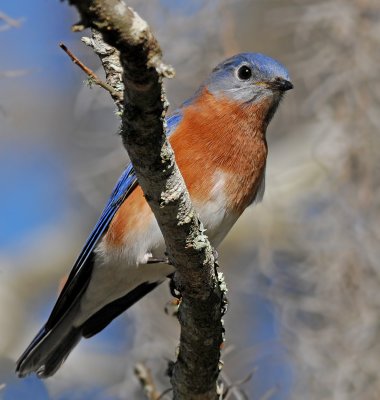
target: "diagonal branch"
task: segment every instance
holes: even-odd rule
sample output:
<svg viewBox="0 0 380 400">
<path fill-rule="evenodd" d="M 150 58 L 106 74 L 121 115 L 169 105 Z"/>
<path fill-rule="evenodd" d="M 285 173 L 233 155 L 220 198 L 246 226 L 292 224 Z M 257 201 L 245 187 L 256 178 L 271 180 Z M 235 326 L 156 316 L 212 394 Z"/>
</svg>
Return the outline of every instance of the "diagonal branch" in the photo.
<svg viewBox="0 0 380 400">
<path fill-rule="evenodd" d="M 161 396 L 156 387 L 151 373 L 149 369 L 142 363 L 137 363 L 134 368 L 134 372 L 140 383 L 148 400 L 158 400 Z"/>
<path fill-rule="evenodd" d="M 124 90 L 124 85 L 122 81 L 122 74 L 123 70 L 120 64 L 120 54 L 118 50 L 104 42 L 101 34 L 93 29 L 91 38 L 87 37 L 82 37 L 82 42 L 93 49 L 100 59 L 105 73 L 107 84 L 114 89 L 114 91 L 119 95 L 115 96 L 111 92 L 111 96 L 117 108 L 119 113 L 122 113 L 124 100 L 123 96 Z"/>
<path fill-rule="evenodd" d="M 217 270 L 213 251 L 191 202 L 186 186 L 175 162 L 173 152 L 170 145 L 166 139 L 164 119 L 167 103 L 162 85 L 162 78 L 173 76 L 173 70 L 162 62 L 161 51 L 158 44 L 146 22 L 120 0 L 69 0 L 70 4 L 75 5 L 81 16 L 81 22 L 74 27 L 76 31 L 88 27 L 101 32 L 106 43 L 120 51 L 120 61 L 123 69 L 124 97 L 121 136 L 135 169 L 138 180 L 153 211 L 164 236 L 170 261 L 177 269 L 175 278 L 176 284 L 182 295 L 182 301 L 178 313 L 181 326 L 181 336 L 178 358 L 172 370 L 172 380 L 174 399 L 217 399 L 216 381 L 219 373 L 220 346 L 223 340 L 223 327 L 221 319 L 225 308 L 222 279 Z"/>
<path fill-rule="evenodd" d="M 111 86 L 104 82 L 96 75 L 94 71 L 93 71 L 82 62 L 69 50 L 65 44 L 61 43 L 59 45 L 60 47 L 78 67 L 88 75 L 92 82 L 109 92 L 111 96 L 114 100 L 118 102 L 122 101 L 122 97 L 121 93 L 117 91 Z"/>
<path fill-rule="evenodd" d="M 4 31 L 11 28 L 19 28 L 21 25 L 23 20 L 21 19 L 17 20 L 12 18 L 6 14 L 4 12 L 0 11 L 0 21 L 2 21 L 5 23 L 4 24 L 0 26 L 0 31 Z"/>
<path fill-rule="evenodd" d="M 17 69 L 13 70 L 6 70 L 0 71 L 0 78 L 16 78 L 21 77 L 28 74 L 30 71 L 31 70 L 23 69 Z"/>
</svg>

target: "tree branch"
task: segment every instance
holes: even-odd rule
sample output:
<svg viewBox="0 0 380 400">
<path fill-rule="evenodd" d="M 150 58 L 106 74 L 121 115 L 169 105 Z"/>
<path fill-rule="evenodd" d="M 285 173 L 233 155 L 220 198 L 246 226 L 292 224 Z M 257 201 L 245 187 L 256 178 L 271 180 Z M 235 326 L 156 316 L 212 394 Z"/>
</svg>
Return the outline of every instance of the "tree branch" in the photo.
<svg viewBox="0 0 380 400">
<path fill-rule="evenodd" d="M 157 390 L 151 373 L 149 369 L 142 363 L 137 363 L 134 368 L 134 372 L 137 378 L 138 378 L 143 390 L 148 400 L 158 400 L 161 396 L 159 392 Z"/>
<path fill-rule="evenodd" d="M 112 98 L 116 105 L 119 112 L 122 113 L 123 109 L 124 94 L 124 85 L 122 79 L 122 74 L 123 70 L 120 61 L 120 54 L 118 50 L 104 42 L 101 34 L 95 30 L 92 30 L 92 38 L 82 37 L 82 42 L 93 49 L 93 50 L 99 57 L 105 72 L 107 84 L 113 88 L 119 95 L 118 97 L 111 95 Z"/>
<path fill-rule="evenodd" d="M 102 81 L 95 73 L 75 56 L 67 47 L 67 46 L 62 43 L 59 44 L 60 47 L 78 67 L 88 75 L 92 82 L 101 87 L 110 93 L 111 97 L 117 102 L 121 102 L 123 99 L 121 92 L 116 91 L 112 86 L 107 83 Z"/>
<path fill-rule="evenodd" d="M 123 68 L 124 100 L 121 135 L 147 200 L 154 213 L 164 237 L 170 261 L 177 269 L 175 279 L 177 288 L 181 291 L 182 299 L 178 314 L 181 327 L 181 334 L 178 358 L 172 370 L 172 380 L 174 399 L 217 399 L 216 381 L 219 373 L 220 346 L 223 340 L 223 327 L 221 319 L 225 310 L 225 290 L 222 275 L 216 271 L 217 266 L 214 259 L 214 254 L 203 227 L 191 203 L 189 195 L 182 177 L 175 162 L 172 148 L 166 139 L 165 130 L 165 115 L 167 103 L 162 85 L 162 77 L 173 77 L 173 70 L 162 62 L 161 51 L 146 22 L 120 0 L 69 0 L 69 3 L 76 6 L 81 16 L 81 22 L 73 28 L 77 30 L 89 27 L 101 32 L 105 41 L 120 52 L 120 61 Z"/>
<path fill-rule="evenodd" d="M 2 21 L 5 23 L 4 24 L 0 26 L 0 31 L 4 31 L 11 28 L 19 28 L 21 25 L 23 20 L 21 19 L 17 20 L 12 18 L 6 14 L 4 12 L 0 11 L 0 21 Z"/>
<path fill-rule="evenodd" d="M 31 70 L 21 69 L 17 69 L 13 70 L 6 70 L 0 71 L 0 78 L 16 78 L 21 77 L 28 74 L 30 71 Z"/>
</svg>

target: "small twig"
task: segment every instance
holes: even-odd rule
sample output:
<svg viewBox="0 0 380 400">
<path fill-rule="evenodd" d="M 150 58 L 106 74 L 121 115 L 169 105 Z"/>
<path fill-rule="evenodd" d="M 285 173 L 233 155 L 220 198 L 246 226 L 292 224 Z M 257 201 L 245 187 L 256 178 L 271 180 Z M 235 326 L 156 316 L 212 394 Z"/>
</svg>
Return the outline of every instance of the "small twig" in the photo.
<svg viewBox="0 0 380 400">
<path fill-rule="evenodd" d="M 62 43 L 58 44 L 62 49 L 70 58 L 73 62 L 75 64 L 80 68 L 91 78 L 91 82 L 96 84 L 104 89 L 110 93 L 112 97 L 116 97 L 121 101 L 122 97 L 121 93 L 117 92 L 114 88 L 103 81 L 88 67 L 83 63 Z"/>
<path fill-rule="evenodd" d="M 225 399 L 227 399 L 229 395 L 232 390 L 237 389 L 240 391 L 240 390 L 238 387 L 246 383 L 251 380 L 253 376 L 257 369 L 256 367 L 254 370 L 249 373 L 246 377 L 241 380 L 234 382 L 228 385 L 228 386 L 223 394 L 222 398 Z"/>
<path fill-rule="evenodd" d="M 151 257 L 147 260 L 147 264 L 151 264 L 162 263 L 170 265 L 172 265 L 169 260 L 168 257 L 157 258 L 155 257 Z"/>
<path fill-rule="evenodd" d="M 169 389 L 164 390 L 161 394 L 157 399 L 158 400 L 163 400 L 164 396 L 165 396 L 173 390 L 172 388 L 167 388 Z"/>
<path fill-rule="evenodd" d="M 276 386 L 271 388 L 259 399 L 262 400 L 270 400 L 278 391 L 278 387 Z"/>
<path fill-rule="evenodd" d="M 12 27 L 14 28 L 18 28 L 21 26 L 23 19 L 17 20 L 10 17 L 6 14 L 4 12 L 0 11 L 0 20 L 2 20 L 6 24 L 0 27 L 0 31 L 3 31 L 8 29 Z"/>
<path fill-rule="evenodd" d="M 122 76 L 123 70 L 120 60 L 120 52 L 115 48 L 104 41 L 102 35 L 93 28 L 91 37 L 82 37 L 81 41 L 87 46 L 89 46 L 98 56 L 102 64 L 105 74 L 105 80 L 107 84 L 114 88 L 119 97 L 114 97 L 111 96 L 119 112 L 122 113 L 124 105 L 123 103 L 124 91 L 124 85 Z"/>
<path fill-rule="evenodd" d="M 149 369 L 142 363 L 138 363 L 135 367 L 134 371 L 141 384 L 145 394 L 149 400 L 163 400 L 166 395 L 174 389 L 171 388 L 164 390 L 160 395 L 157 390 L 151 373 Z"/>
<path fill-rule="evenodd" d="M 24 69 L 16 69 L 14 70 L 8 70 L 0 71 L 0 78 L 15 78 L 23 76 L 29 73 L 31 71 Z"/>
<path fill-rule="evenodd" d="M 150 370 L 142 363 L 137 363 L 134 368 L 134 372 L 140 383 L 145 394 L 149 400 L 157 400 L 162 399 L 163 394 L 160 395 L 157 390 Z"/>
</svg>

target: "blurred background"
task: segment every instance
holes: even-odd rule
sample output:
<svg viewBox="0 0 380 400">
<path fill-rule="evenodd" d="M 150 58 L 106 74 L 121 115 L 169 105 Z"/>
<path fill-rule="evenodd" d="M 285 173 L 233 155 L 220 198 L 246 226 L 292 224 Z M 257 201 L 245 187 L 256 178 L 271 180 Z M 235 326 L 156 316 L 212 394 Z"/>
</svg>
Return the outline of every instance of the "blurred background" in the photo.
<svg viewBox="0 0 380 400">
<path fill-rule="evenodd" d="M 269 153 L 266 192 L 263 203 L 246 211 L 218 251 L 228 284 L 230 306 L 225 319 L 227 340 L 223 356 L 225 364 L 221 377 L 230 389 L 228 399 L 279 400 L 299 399 L 378 400 L 380 391 L 380 192 L 380 110 L 380 5 L 378 0 L 204 0 L 184 1 L 152 0 L 148 2 L 128 1 L 150 23 L 162 46 L 166 61 L 176 67 L 176 78 L 166 83 L 172 110 L 193 93 L 212 68 L 223 58 L 244 50 L 267 53 L 287 66 L 296 88 L 288 94 L 268 129 Z M 80 41 L 81 34 L 70 33 L 70 27 L 78 18 L 73 8 L 59 1 L 23 0 L 0 3 L 0 183 L 2 190 L 0 198 L 0 400 L 146 399 L 132 369 L 140 361 L 151 371 L 159 393 L 170 387 L 165 372 L 168 360 L 174 359 L 178 335 L 177 321 L 163 311 L 170 298 L 167 283 L 152 293 L 94 338 L 82 341 L 54 377 L 42 382 L 32 376 L 22 380 L 14 376 L 15 361 L 51 312 L 62 277 L 68 273 L 121 171 L 128 161 L 117 134 L 119 122 L 108 94 L 85 84 L 86 77 L 57 46 L 61 40 L 92 69 L 99 70 L 99 60 Z"/>
</svg>

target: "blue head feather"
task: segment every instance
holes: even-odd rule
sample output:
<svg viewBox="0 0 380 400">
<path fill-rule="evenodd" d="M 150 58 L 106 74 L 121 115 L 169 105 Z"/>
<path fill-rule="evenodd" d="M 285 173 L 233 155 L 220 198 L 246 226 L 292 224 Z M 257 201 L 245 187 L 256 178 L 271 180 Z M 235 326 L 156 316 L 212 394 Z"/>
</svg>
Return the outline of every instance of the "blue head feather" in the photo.
<svg viewBox="0 0 380 400">
<path fill-rule="evenodd" d="M 221 95 L 229 97 L 237 101 L 244 103 L 259 101 L 265 97 L 271 97 L 275 100 L 281 98 L 284 91 L 292 88 L 288 71 L 281 63 L 265 55 L 258 53 L 240 53 L 222 62 L 214 69 L 209 77 L 204 84 L 213 95 Z M 245 68 L 249 69 L 249 74 L 247 79 L 242 79 L 240 72 L 241 68 Z"/>
<path fill-rule="evenodd" d="M 224 70 L 227 74 L 231 68 L 237 68 L 241 65 L 246 64 L 252 66 L 255 73 L 259 76 L 268 80 L 273 79 L 279 77 L 285 80 L 290 81 L 289 73 L 285 67 L 281 63 L 274 59 L 270 57 L 260 53 L 249 53 L 247 52 L 238 54 L 226 60 L 218 65 L 213 71 L 212 78 L 214 73 L 223 72 Z"/>
</svg>

